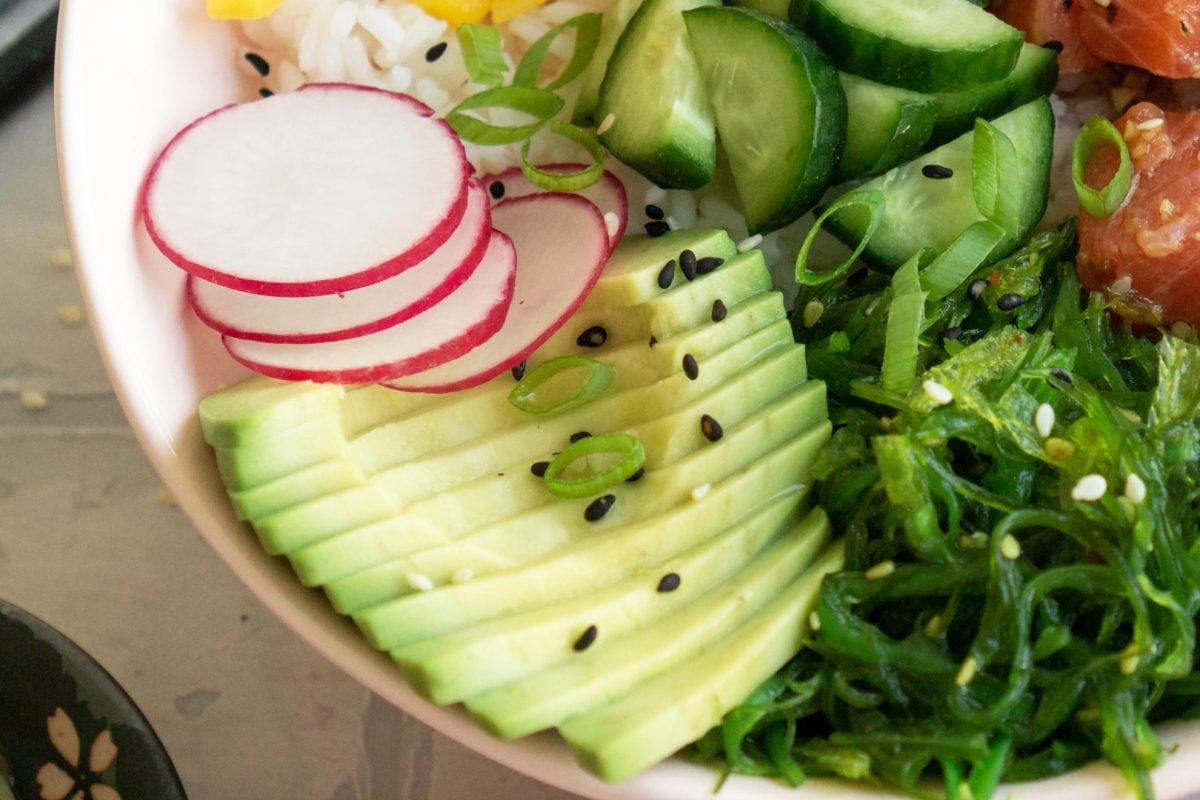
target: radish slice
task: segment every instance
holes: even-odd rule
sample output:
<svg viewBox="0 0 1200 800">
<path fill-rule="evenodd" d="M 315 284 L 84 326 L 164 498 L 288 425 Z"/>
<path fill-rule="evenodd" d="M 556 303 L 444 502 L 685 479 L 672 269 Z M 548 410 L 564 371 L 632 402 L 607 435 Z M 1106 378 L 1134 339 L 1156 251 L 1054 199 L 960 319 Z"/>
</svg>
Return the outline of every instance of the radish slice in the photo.
<svg viewBox="0 0 1200 800">
<path fill-rule="evenodd" d="M 210 327 L 239 339 L 267 342 L 307 343 L 332 341 L 360 336 L 390 327 L 416 315 L 436 304 L 464 283 L 479 264 L 488 245 L 491 230 L 489 198 L 482 184 L 473 181 L 466 212 L 457 230 L 434 254 L 415 266 L 381 282 L 343 293 L 309 297 L 271 297 L 239 291 L 188 276 L 188 295 L 195 313 Z"/>
<path fill-rule="evenodd" d="M 171 261 L 201 279 L 244 291 L 276 296 L 310 296 L 351 290 L 388 278 L 426 259 L 455 231 L 466 209 L 469 168 L 461 142 L 447 124 L 428 115 L 428 109 L 399 94 L 365 87 L 325 84 L 240 105 L 227 106 L 193 122 L 174 137 L 155 161 L 143 187 L 142 212 L 150 237 Z"/>
<path fill-rule="evenodd" d="M 224 337 L 224 344 L 235 360 L 262 374 L 280 379 L 346 383 L 372 383 L 429 369 L 460 357 L 485 343 L 502 327 L 514 293 L 516 258 L 512 242 L 504 234 L 493 232 L 486 252 L 480 264 L 461 287 L 432 308 L 404 322 L 381 331 L 350 339 L 313 344 L 264 343 Z"/>
<path fill-rule="evenodd" d="M 510 313 L 502 329 L 488 342 L 460 358 L 425 372 L 386 382 L 389 387 L 412 391 L 441 393 L 460 390 L 486 382 L 524 360 L 571 317 L 598 279 L 609 254 L 607 233 L 602 215 L 591 202 L 571 194 L 539 193 L 511 200 L 493 207 L 493 226 L 511 236 L 518 258 L 517 282 Z"/>
<path fill-rule="evenodd" d="M 627 196 L 623 183 L 612 173 L 606 170 L 598 182 L 586 188 L 574 193 L 589 200 L 606 216 L 611 248 L 615 248 L 626 232 L 628 220 L 628 207 Z M 494 204 L 509 199 L 548 192 L 546 190 L 529 181 L 518 165 L 496 174 L 484 176 L 481 180 L 488 190 Z M 568 163 L 539 166 L 542 170 L 557 173 L 579 172 L 585 165 Z"/>
</svg>

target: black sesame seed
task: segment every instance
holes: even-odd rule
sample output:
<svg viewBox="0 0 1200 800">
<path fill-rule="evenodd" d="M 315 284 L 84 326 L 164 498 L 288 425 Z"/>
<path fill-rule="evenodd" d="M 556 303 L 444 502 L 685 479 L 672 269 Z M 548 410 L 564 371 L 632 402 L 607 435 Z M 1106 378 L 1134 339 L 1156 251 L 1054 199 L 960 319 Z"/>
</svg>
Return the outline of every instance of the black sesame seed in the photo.
<svg viewBox="0 0 1200 800">
<path fill-rule="evenodd" d="M 706 257 L 701 259 L 697 262 L 696 273 L 702 275 L 707 274 L 714 271 L 724 263 L 724 259 L 719 257 Z"/>
<path fill-rule="evenodd" d="M 928 164 L 922 168 L 922 174 L 928 178 L 938 180 L 948 179 L 954 176 L 954 172 L 952 168 L 941 165 L 933 164 Z"/>
<path fill-rule="evenodd" d="M 955 326 L 944 330 L 941 337 L 946 340 L 956 340 L 960 338 L 964 332 L 962 326 Z"/>
<path fill-rule="evenodd" d="M 969 295 L 972 299 L 978 299 L 987 288 L 989 284 L 986 279 L 981 278 L 974 281 L 970 286 L 968 291 Z"/>
<path fill-rule="evenodd" d="M 253 52 L 247 52 L 244 56 L 245 60 L 253 67 L 258 74 L 264 77 L 268 76 L 270 71 L 270 64 L 260 55 Z"/>
<path fill-rule="evenodd" d="M 591 437 L 591 433 L 587 431 L 579 431 L 574 433 L 569 437 L 569 441 L 572 443 Z"/>
<path fill-rule="evenodd" d="M 698 260 L 693 251 L 689 249 L 684 249 L 679 256 L 679 262 L 681 270 L 688 281 L 693 280 L 697 274 Z"/>
<path fill-rule="evenodd" d="M 446 51 L 448 44 L 445 42 L 439 42 L 428 49 L 425 54 L 425 60 L 429 63 L 433 63 L 442 57 Z"/>
<path fill-rule="evenodd" d="M 701 416 L 700 427 L 701 431 L 705 438 L 712 442 L 716 442 L 722 438 L 724 434 L 722 426 L 711 415 L 705 414 Z"/>
<path fill-rule="evenodd" d="M 1073 4 L 1073 0 L 1063 0 L 1063 8 L 1065 12 L 1069 12 Z"/>
<path fill-rule="evenodd" d="M 668 573 L 661 578 L 656 589 L 660 593 L 667 593 L 675 591 L 681 584 L 681 579 L 679 575 L 675 573 Z"/>
<path fill-rule="evenodd" d="M 264 87 L 259 89 L 259 93 L 260 97 L 264 98 L 268 98 L 274 96 L 274 91 Z"/>
<path fill-rule="evenodd" d="M 585 520 L 591 522 L 596 522 L 603 518 L 615 503 L 616 499 L 615 495 L 607 494 L 596 499 L 589 504 L 585 510 L 584 515 Z"/>
<path fill-rule="evenodd" d="M 1021 294 L 1017 293 L 1007 293 L 998 298 L 996 305 L 1001 311 L 1011 311 L 1026 303 L 1028 298 Z"/>
<path fill-rule="evenodd" d="M 689 380 L 696 380 L 699 375 L 699 366 L 694 356 L 690 354 L 685 354 L 682 360 L 683 371 Z"/>
<path fill-rule="evenodd" d="M 669 232 L 670 228 L 669 224 L 665 221 L 661 220 L 655 220 L 645 224 L 645 232 L 651 237 L 659 237 Z"/>
<path fill-rule="evenodd" d="M 1057 40 L 1050 40 L 1041 45 L 1045 48 L 1053 51 L 1059 53 L 1063 52 L 1064 48 L 1064 43 Z"/>
<path fill-rule="evenodd" d="M 1115 2 L 1110 2 L 1107 8 L 1107 21 L 1111 23 L 1115 22 L 1118 12 L 1118 8 Z"/>
<path fill-rule="evenodd" d="M 543 477 L 551 463 L 547 461 L 540 461 L 532 464 L 530 470 L 532 474 L 538 477 Z"/>
<path fill-rule="evenodd" d="M 597 348 L 603 345 L 607 340 L 607 330 L 602 326 L 597 325 L 589 328 L 582 332 L 577 338 L 576 342 L 579 347 Z"/>
<path fill-rule="evenodd" d="M 647 204 L 645 207 L 645 213 L 648 218 L 652 220 L 663 220 L 665 216 L 664 210 L 659 206 L 652 204 Z"/>
<path fill-rule="evenodd" d="M 652 335 L 649 340 L 649 347 L 652 348 L 658 343 L 658 341 L 656 337 Z"/>
<path fill-rule="evenodd" d="M 598 628 L 594 625 L 590 625 L 579 637 L 573 644 L 573 649 L 577 652 L 581 652 L 589 648 L 595 642 L 598 635 Z"/>
<path fill-rule="evenodd" d="M 639 467 L 637 471 L 636 471 L 624 481 L 628 483 L 636 482 L 641 479 L 645 475 L 645 471 L 644 467 Z"/>
<path fill-rule="evenodd" d="M 496 180 L 489 185 L 489 195 L 495 200 L 500 200 L 505 196 L 506 188 L 502 181 Z"/>
<path fill-rule="evenodd" d="M 711 316 L 713 322 L 720 322 L 726 318 L 728 310 L 724 302 L 719 298 L 713 301 Z"/>
<path fill-rule="evenodd" d="M 1072 385 L 1073 381 L 1071 374 L 1062 368 L 1054 367 L 1050 371 L 1051 375 L 1060 381 L 1068 385 Z"/>
<path fill-rule="evenodd" d="M 511 373 L 514 380 L 520 381 L 525 375 L 527 367 L 527 360 L 523 360 L 511 369 Z"/>
<path fill-rule="evenodd" d="M 674 280 L 676 265 L 676 261 L 672 260 L 665 264 L 657 275 L 657 285 L 662 289 L 666 289 L 670 287 Z"/>
</svg>

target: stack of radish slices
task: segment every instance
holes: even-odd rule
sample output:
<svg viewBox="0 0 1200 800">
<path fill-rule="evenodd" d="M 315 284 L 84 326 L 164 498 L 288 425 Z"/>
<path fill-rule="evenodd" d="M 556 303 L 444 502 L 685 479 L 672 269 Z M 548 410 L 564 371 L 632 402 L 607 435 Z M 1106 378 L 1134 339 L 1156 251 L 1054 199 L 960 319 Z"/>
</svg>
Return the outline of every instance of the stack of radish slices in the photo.
<svg viewBox="0 0 1200 800">
<path fill-rule="evenodd" d="M 348 84 L 310 84 L 295 92 L 217 110 L 188 125 L 173 138 L 153 164 L 143 188 L 142 211 L 147 231 L 161 252 L 188 273 L 187 296 L 200 319 L 220 333 L 232 357 L 259 373 L 283 379 L 346 383 L 380 382 L 411 391 L 452 392 L 482 383 L 521 362 L 567 320 L 590 291 L 626 224 L 627 208 L 622 184 L 609 174 L 583 194 L 548 193 L 527 182 L 519 170 L 476 181 L 454 130 L 409 96 Z"/>
</svg>

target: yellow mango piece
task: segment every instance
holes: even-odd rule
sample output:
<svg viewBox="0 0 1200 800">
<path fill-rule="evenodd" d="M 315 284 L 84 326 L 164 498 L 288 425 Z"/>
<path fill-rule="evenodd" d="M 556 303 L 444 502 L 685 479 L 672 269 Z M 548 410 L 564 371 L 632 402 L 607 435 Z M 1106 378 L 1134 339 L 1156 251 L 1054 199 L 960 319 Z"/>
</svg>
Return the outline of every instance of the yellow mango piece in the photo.
<svg viewBox="0 0 1200 800">
<path fill-rule="evenodd" d="M 496 24 L 503 23 L 534 9 L 544 4 L 548 0 L 492 0 L 492 21 Z"/>
<path fill-rule="evenodd" d="M 245 20 L 260 19 L 270 15 L 282 4 L 283 0 L 207 0 L 207 9 L 209 18 L 223 20 Z"/>
<path fill-rule="evenodd" d="M 489 0 L 414 0 L 414 2 L 428 13 L 455 25 L 478 22 L 486 16 L 489 10 L 490 4 Z"/>
</svg>

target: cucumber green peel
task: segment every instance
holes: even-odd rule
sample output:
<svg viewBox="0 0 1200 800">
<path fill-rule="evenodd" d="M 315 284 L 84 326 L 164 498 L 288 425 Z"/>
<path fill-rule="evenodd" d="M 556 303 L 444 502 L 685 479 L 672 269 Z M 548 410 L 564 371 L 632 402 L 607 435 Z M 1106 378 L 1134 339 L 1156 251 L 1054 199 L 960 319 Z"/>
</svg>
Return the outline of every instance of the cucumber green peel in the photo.
<svg viewBox="0 0 1200 800">
<path fill-rule="evenodd" d="M 720 763 L 727 772 L 774 776 L 793 784 L 817 774 L 881 781 L 918 797 L 987 798 L 1000 783 L 1042 778 L 1103 758 L 1121 770 L 1136 798 L 1153 797 L 1149 776 L 1164 752 L 1150 727 L 1163 720 L 1200 716 L 1200 681 L 1192 674 L 1200 600 L 1200 515 L 1193 504 L 1200 473 L 1200 346 L 1167 335 L 1155 342 L 1113 322 L 1101 294 L 1085 295 L 1074 272 L 1074 224 L 1036 236 L 999 264 L 979 267 L 943 297 L 925 302 L 923 325 L 904 324 L 905 337 L 883 331 L 882 316 L 895 314 L 897 299 L 915 295 L 912 265 L 892 277 L 872 271 L 801 288 L 796 308 L 816 300 L 826 309 L 815 325 L 793 324 L 808 351 L 811 377 L 827 381 L 837 431 L 816 466 L 816 498 L 846 536 L 847 570 L 825 580 L 810 646 L 695 746 L 695 757 Z M 917 376 L 885 384 L 881 368 L 893 340 L 917 348 Z M 1078 488 L 1087 476 L 1103 476 L 1107 489 L 1098 496 Z M 1025 298 L 1018 307 L 1000 308 L 996 301 L 1012 293 Z"/>
</svg>

